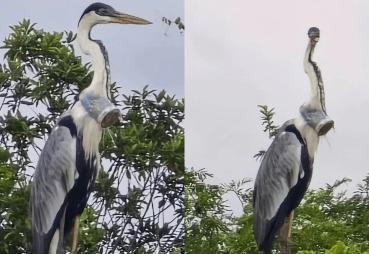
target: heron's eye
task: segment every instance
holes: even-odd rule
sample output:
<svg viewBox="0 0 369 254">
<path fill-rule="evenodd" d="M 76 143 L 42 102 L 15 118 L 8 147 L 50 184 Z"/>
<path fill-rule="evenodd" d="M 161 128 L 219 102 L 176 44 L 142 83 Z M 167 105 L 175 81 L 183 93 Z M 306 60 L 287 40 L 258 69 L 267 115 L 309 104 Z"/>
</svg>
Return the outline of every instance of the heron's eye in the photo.
<svg viewBox="0 0 369 254">
<path fill-rule="evenodd" d="M 97 12 L 98 15 L 104 16 L 108 14 L 108 11 L 105 9 L 99 9 Z"/>
</svg>

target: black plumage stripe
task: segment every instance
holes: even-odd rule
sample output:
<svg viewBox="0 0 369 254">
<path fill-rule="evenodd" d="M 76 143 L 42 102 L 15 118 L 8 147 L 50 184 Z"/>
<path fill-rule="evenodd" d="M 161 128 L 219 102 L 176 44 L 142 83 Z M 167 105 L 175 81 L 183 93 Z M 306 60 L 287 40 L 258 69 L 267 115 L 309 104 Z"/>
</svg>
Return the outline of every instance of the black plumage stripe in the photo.
<svg viewBox="0 0 369 254">
<path fill-rule="evenodd" d="M 66 233 L 70 231 L 73 225 L 75 217 L 81 214 L 85 208 L 94 183 L 96 178 L 97 171 L 96 162 L 96 155 L 92 155 L 90 158 L 86 159 L 85 152 L 83 146 L 83 136 L 79 135 L 77 138 L 76 147 L 76 167 L 78 174 L 78 176 L 72 189 L 68 192 L 66 209 L 65 226 L 65 231 Z"/>
<path fill-rule="evenodd" d="M 67 116 L 62 117 L 58 123 L 58 126 L 63 126 L 68 128 L 70 132 L 72 137 L 76 137 L 77 135 L 77 128 L 75 124 L 71 115 L 67 115 Z"/>
<path fill-rule="evenodd" d="M 312 66 L 317 79 L 317 85 L 319 90 L 320 100 L 321 106 L 324 113 L 326 113 L 325 102 L 325 96 L 323 82 L 321 72 L 317 64 L 317 63 L 312 60 L 313 46 L 311 50 L 309 53 L 308 61 Z"/>
</svg>

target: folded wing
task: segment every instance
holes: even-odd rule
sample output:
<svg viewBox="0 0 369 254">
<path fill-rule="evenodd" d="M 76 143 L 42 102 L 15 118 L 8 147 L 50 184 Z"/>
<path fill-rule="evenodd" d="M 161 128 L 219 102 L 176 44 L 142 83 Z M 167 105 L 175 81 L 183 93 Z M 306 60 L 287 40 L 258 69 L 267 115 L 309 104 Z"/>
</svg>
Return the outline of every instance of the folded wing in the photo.
<svg viewBox="0 0 369 254">
<path fill-rule="evenodd" d="M 58 126 L 52 132 L 47 141 L 39 159 L 35 174 L 33 181 L 32 200 L 32 222 L 34 249 L 35 253 L 48 253 L 50 242 L 56 230 L 59 226 L 61 218 L 63 217 L 66 203 L 65 201 L 68 192 L 72 187 L 75 171 L 76 138 L 72 136 L 70 129 L 64 126 Z"/>
<path fill-rule="evenodd" d="M 290 131 L 282 131 L 276 137 L 264 156 L 255 182 L 254 197 L 254 232 L 256 240 L 260 249 L 267 250 L 271 249 L 274 236 L 283 224 L 285 219 L 297 205 L 293 203 L 297 200 L 295 196 L 295 188 L 299 183 L 299 179 L 304 176 L 304 159 L 307 152 L 301 138 L 299 140 L 298 134 Z M 298 201 L 300 203 L 302 196 Z"/>
</svg>

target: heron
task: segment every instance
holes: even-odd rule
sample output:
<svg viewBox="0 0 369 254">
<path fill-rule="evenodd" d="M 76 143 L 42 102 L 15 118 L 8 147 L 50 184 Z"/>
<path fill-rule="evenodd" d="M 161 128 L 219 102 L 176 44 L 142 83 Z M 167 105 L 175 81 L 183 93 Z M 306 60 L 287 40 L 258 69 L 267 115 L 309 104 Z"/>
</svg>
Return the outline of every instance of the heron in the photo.
<svg viewBox="0 0 369 254">
<path fill-rule="evenodd" d="M 63 239 L 73 229 L 72 253 L 76 253 L 79 223 L 79 217 L 85 208 L 95 180 L 101 166 L 100 161 L 99 145 L 102 134 L 102 129 L 111 126 L 121 118 L 121 111 L 111 103 L 110 92 L 111 87 L 109 62 L 107 52 L 101 41 L 92 39 L 90 35 L 92 29 L 95 25 L 112 23 L 144 25 L 152 23 L 147 20 L 116 11 L 113 7 L 102 3 L 93 3 L 85 9 L 79 20 L 76 39 L 83 53 L 91 56 L 92 60 L 93 76 L 91 83 L 80 94 L 78 100 L 71 109 L 61 115 L 51 132 L 40 155 L 33 179 L 31 200 L 33 245 L 34 253 L 63 253 L 64 246 Z"/>
<path fill-rule="evenodd" d="M 255 181 L 253 197 L 254 229 L 254 233 L 258 248 L 266 253 L 271 253 L 274 238 L 279 232 L 282 254 L 284 249 L 289 249 L 293 214 L 293 210 L 299 205 L 309 185 L 312 175 L 314 158 L 319 142 L 320 137 L 326 135 L 330 129 L 334 126 L 334 121 L 326 114 L 324 87 L 320 70 L 317 64 L 312 60 L 315 48 L 320 38 L 320 32 L 318 28 L 313 27 L 308 30 L 308 45 L 305 52 L 304 63 L 304 70 L 310 80 L 311 92 L 310 98 L 299 109 L 299 116 L 284 123 L 279 129 L 272 143 L 264 155 Z"/>
</svg>

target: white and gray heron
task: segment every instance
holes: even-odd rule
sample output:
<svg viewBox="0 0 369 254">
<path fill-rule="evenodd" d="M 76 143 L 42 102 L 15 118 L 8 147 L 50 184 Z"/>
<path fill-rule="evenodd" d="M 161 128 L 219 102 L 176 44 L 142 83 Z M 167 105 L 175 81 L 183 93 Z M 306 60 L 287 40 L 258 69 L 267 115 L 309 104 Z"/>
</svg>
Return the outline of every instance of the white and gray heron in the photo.
<svg viewBox="0 0 369 254">
<path fill-rule="evenodd" d="M 110 73 L 107 53 L 101 41 L 93 40 L 89 35 L 94 25 L 112 23 L 146 25 L 152 23 L 143 19 L 122 13 L 115 10 L 110 6 L 102 3 L 93 3 L 83 13 L 78 24 L 77 40 L 83 53 L 91 56 L 94 74 L 91 84 L 80 93 L 79 99 L 72 108 L 63 114 L 54 127 L 45 145 L 38 162 L 33 181 L 31 200 L 32 217 L 33 253 L 63 253 L 63 240 L 65 235 L 73 229 L 73 236 L 72 253 L 76 252 L 79 218 L 85 207 L 100 166 L 99 144 L 101 139 L 102 129 L 115 123 L 121 116 L 120 110 L 114 107 L 110 100 Z"/>
<path fill-rule="evenodd" d="M 304 69 L 310 80 L 311 86 L 311 96 L 309 100 L 300 107 L 300 115 L 296 118 L 285 122 L 278 132 L 263 158 L 255 181 L 253 205 L 254 207 L 254 233 L 258 248 L 266 253 L 271 253 L 273 240 L 278 231 L 280 235 L 281 248 L 285 248 L 282 245 L 289 247 L 293 211 L 300 203 L 309 185 L 312 176 L 314 157 L 319 141 L 319 137 L 324 135 L 333 127 L 334 123 L 327 115 L 325 105 L 324 88 L 321 73 L 317 65 L 312 59 L 315 47 L 320 37 L 319 28 L 311 27 L 308 32 L 309 39 L 304 59 Z"/>
</svg>

